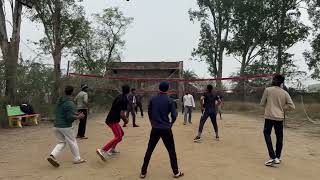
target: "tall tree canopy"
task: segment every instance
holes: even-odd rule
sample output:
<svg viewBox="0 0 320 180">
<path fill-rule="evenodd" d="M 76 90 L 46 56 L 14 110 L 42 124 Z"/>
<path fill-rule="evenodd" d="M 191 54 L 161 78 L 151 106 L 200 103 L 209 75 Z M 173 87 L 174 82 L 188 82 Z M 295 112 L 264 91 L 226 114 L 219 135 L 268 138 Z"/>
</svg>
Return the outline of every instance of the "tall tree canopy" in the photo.
<svg viewBox="0 0 320 180">
<path fill-rule="evenodd" d="M 125 42 L 123 38 L 128 27 L 133 21 L 133 18 L 125 17 L 121 11 L 117 8 L 108 8 L 103 10 L 103 13 L 99 14 L 94 14 L 94 20 L 91 25 L 91 29 L 86 37 L 86 38 L 80 40 L 76 45 L 73 51 L 77 59 L 72 63 L 75 67 L 76 71 L 84 73 L 86 72 L 90 73 L 105 74 L 110 68 L 113 62 L 121 60 L 121 52 L 124 48 Z"/>
<path fill-rule="evenodd" d="M 267 13 L 267 10 L 265 6 L 263 1 L 243 0 L 241 1 L 235 1 L 233 8 L 234 13 L 231 22 L 231 30 L 232 36 L 229 41 L 228 48 L 228 54 L 231 55 L 232 54 L 239 62 L 241 66 L 240 69 L 240 76 L 245 76 L 247 67 L 257 58 L 261 57 L 262 54 L 265 53 L 268 39 L 267 38 L 267 30 L 269 26 L 273 23 Z"/>
<path fill-rule="evenodd" d="M 304 56 L 306 60 L 306 62 L 309 68 L 309 70 L 312 70 L 312 78 L 315 79 L 320 79 L 320 9 L 320 5 L 319 1 L 315 0 L 307 0 L 308 9 L 308 13 L 311 21 L 313 24 L 313 29 L 312 27 L 313 33 L 312 32 L 313 38 L 311 42 L 311 47 L 312 49 L 305 52 L 304 51 Z"/>
<path fill-rule="evenodd" d="M 60 93 L 59 93 L 61 81 L 61 59 L 63 54 L 63 50 L 73 47 L 76 41 L 78 41 L 86 36 L 89 28 L 89 22 L 85 18 L 85 13 L 82 6 L 78 5 L 76 0 L 34 0 L 33 2 L 36 12 L 32 18 L 33 21 L 42 23 L 43 27 L 44 27 L 45 37 L 40 40 L 39 44 L 45 52 L 52 55 L 54 62 L 54 77 L 53 98 L 53 102 L 55 102 Z"/>
<path fill-rule="evenodd" d="M 195 59 L 207 62 L 209 66 L 209 71 L 211 75 L 218 78 L 222 78 L 223 66 L 223 58 L 227 45 L 230 30 L 231 26 L 231 22 L 233 11 L 233 5 L 235 0 L 198 0 L 197 2 L 200 10 L 190 10 L 189 12 L 191 21 L 199 20 L 201 25 L 200 36 L 198 47 L 193 50 L 192 55 Z M 222 88 L 222 83 L 219 79 L 217 82 L 217 88 Z"/>
<path fill-rule="evenodd" d="M 271 18 L 274 23 L 271 25 L 268 31 L 269 45 L 272 48 L 276 49 L 277 53 L 276 57 L 277 61 L 276 72 L 279 73 L 285 73 L 283 68 L 285 64 L 290 64 L 292 60 L 292 54 L 290 54 L 286 51 L 298 42 L 304 40 L 308 37 L 309 31 L 308 33 L 309 28 L 304 24 L 300 20 L 301 13 L 300 11 L 300 7 L 302 0 L 276 0 L 278 1 L 270 0 L 265 0 L 265 6 L 269 9 L 269 13 Z"/>
</svg>

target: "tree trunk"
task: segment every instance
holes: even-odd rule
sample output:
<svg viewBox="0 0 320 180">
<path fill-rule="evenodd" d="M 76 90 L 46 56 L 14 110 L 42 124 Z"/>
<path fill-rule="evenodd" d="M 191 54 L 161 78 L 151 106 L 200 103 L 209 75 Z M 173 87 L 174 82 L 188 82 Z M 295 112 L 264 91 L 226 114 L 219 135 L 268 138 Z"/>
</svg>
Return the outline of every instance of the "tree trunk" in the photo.
<svg viewBox="0 0 320 180">
<path fill-rule="evenodd" d="M 244 53 L 242 56 L 242 60 L 241 65 L 240 72 L 239 76 L 241 77 L 245 76 L 245 72 L 247 59 L 247 53 Z M 245 90 L 246 92 L 245 87 L 245 80 L 240 80 L 238 86 L 239 89 L 240 87 L 240 92 L 242 92 L 241 100 L 244 101 L 245 101 L 245 94 L 246 94 Z"/>
<path fill-rule="evenodd" d="M 13 14 L 13 26 L 12 37 L 8 47 L 7 52 L 4 59 L 5 59 L 6 65 L 6 71 L 5 76 L 6 74 L 6 89 L 5 94 L 8 98 L 10 104 L 11 104 L 15 103 L 16 91 L 17 71 L 18 62 L 19 50 L 20 38 L 21 20 L 22 4 L 17 1 L 15 1 L 15 6 Z"/>
<path fill-rule="evenodd" d="M 7 128 L 8 126 L 8 121 L 6 113 L 6 105 L 10 104 L 14 104 L 16 100 L 16 91 L 17 71 L 19 51 L 20 38 L 21 20 L 22 5 L 17 1 L 15 1 L 15 5 L 14 10 L 12 15 L 13 19 L 12 28 L 12 34 L 10 42 L 8 41 L 7 34 L 7 30 L 5 24 L 5 18 L 4 13 L 2 7 L 3 5 L 1 1 L 0 5 L 1 27 L 2 28 L 0 33 L 1 46 L 3 57 L 5 64 L 5 78 L 6 82 L 5 87 L 5 100 L 1 106 L 2 110 L 1 120 L 2 127 Z"/>
<path fill-rule="evenodd" d="M 61 68 L 62 48 L 63 50 L 61 38 L 62 34 L 61 27 L 61 19 L 62 3 L 64 3 L 60 0 L 55 0 L 54 2 L 55 8 L 53 16 L 53 36 L 54 46 L 52 50 L 53 53 L 52 53 L 54 61 L 54 82 L 53 86 L 52 103 L 55 104 L 60 95 L 61 79 Z"/>
<path fill-rule="evenodd" d="M 218 63 L 218 67 L 217 78 L 221 78 L 222 78 L 223 66 L 223 51 L 221 51 L 219 52 Z M 216 81 L 218 82 L 217 83 L 216 87 L 220 90 L 223 88 L 222 81 L 221 79 L 220 79 Z"/>
<path fill-rule="evenodd" d="M 282 2 L 282 6 L 280 20 L 280 26 L 278 30 L 278 45 L 277 49 L 278 53 L 277 58 L 277 62 L 276 73 L 280 74 L 283 64 L 283 37 L 284 27 L 284 23 L 286 15 L 286 11 L 285 6 L 283 0 Z"/>
<path fill-rule="evenodd" d="M 52 99 L 52 103 L 55 104 L 60 96 L 61 96 L 60 90 L 61 84 L 61 59 L 62 55 L 61 51 L 57 51 L 59 52 L 55 52 L 53 56 L 54 60 L 54 81 L 53 88 Z"/>
</svg>

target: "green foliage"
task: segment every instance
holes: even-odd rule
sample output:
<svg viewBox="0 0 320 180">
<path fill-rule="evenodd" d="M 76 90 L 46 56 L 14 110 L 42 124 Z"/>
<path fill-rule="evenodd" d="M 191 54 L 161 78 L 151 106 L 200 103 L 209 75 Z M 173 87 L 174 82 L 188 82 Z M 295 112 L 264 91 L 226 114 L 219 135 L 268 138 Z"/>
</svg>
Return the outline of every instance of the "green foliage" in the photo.
<svg viewBox="0 0 320 180">
<path fill-rule="evenodd" d="M 200 36 L 198 47 L 194 49 L 192 53 L 192 57 L 196 60 L 203 61 L 207 62 L 209 66 L 209 71 L 212 76 L 217 77 L 222 77 L 222 71 L 223 57 L 225 49 L 226 48 L 229 34 L 232 15 L 233 14 L 232 9 L 235 0 L 198 0 L 199 10 L 189 10 L 190 20 L 193 21 L 200 21 L 201 25 Z M 221 80 L 217 82 L 217 86 L 222 86 Z"/>
<path fill-rule="evenodd" d="M 18 77 L 17 90 L 20 101 L 25 101 L 23 100 L 32 101 L 42 102 L 47 101 L 48 104 L 48 100 L 52 93 L 53 73 L 53 68 L 47 67 L 44 65 L 40 63 L 33 61 L 25 60 L 27 61 L 21 60 L 18 67 Z"/>
<path fill-rule="evenodd" d="M 112 63 L 121 60 L 121 51 L 123 50 L 125 43 L 123 39 L 127 28 L 132 22 L 134 18 L 129 18 L 124 16 L 122 12 L 117 8 L 107 8 L 109 9 L 104 9 L 102 14 L 94 14 L 94 21 L 90 30 L 85 38 L 80 40 L 76 45 L 73 51 L 76 57 L 76 59 L 73 63 L 76 71 L 82 73 L 105 74 L 105 71 L 110 69 Z"/>
<path fill-rule="evenodd" d="M 75 60 L 71 63 L 76 72 L 81 73 L 98 74 L 103 75 L 105 70 L 106 59 L 106 55 L 105 46 L 100 45 L 100 38 L 98 38 L 96 34 L 91 30 L 90 31 L 87 37 L 78 42 L 72 51 L 72 52 L 75 56 Z"/>
<path fill-rule="evenodd" d="M 270 17 L 273 22 L 270 26 L 267 32 L 269 41 L 270 48 L 276 49 L 277 53 L 276 57 L 277 59 L 277 64 L 276 73 L 286 73 L 284 67 L 286 63 L 285 61 L 292 61 L 288 54 L 286 51 L 298 42 L 304 40 L 308 37 L 309 33 L 309 27 L 303 24 L 300 19 L 301 13 L 299 9 L 302 1 L 292 0 L 282 0 L 278 1 L 270 0 L 265 0 L 266 2 L 265 6 L 267 6 L 269 12 L 268 13 Z"/>
<path fill-rule="evenodd" d="M 89 22 L 85 18 L 85 13 L 83 7 L 77 4 L 75 0 L 58 0 L 54 1 L 38 0 L 34 0 L 34 7 L 36 11 L 31 17 L 31 20 L 35 22 L 42 23 L 44 27 L 45 31 L 45 37 L 41 39 L 38 43 L 45 53 L 49 53 L 53 54 L 55 50 L 56 51 L 61 51 L 65 48 L 69 48 L 73 47 L 74 43 L 80 39 L 84 38 L 86 36 L 89 29 Z M 57 47 L 57 43 L 59 43 L 59 47 Z"/>
<path fill-rule="evenodd" d="M 222 69 L 224 50 L 227 49 L 227 54 L 236 56 L 241 65 L 240 74 L 245 75 L 248 67 L 253 63 L 257 62 L 259 58 L 268 55 L 277 60 L 275 68 L 271 66 L 270 68 L 279 73 L 287 73 L 288 65 L 293 65 L 292 55 L 286 51 L 298 42 L 306 39 L 309 33 L 309 28 L 301 22 L 300 18 L 301 14 L 299 10 L 302 1 L 290 0 L 281 0 L 277 1 L 271 0 L 260 0 L 262 1 L 246 0 L 239 1 L 231 0 L 198 0 L 199 10 L 195 11 L 189 11 L 191 21 L 199 20 L 201 25 L 200 38 L 198 47 L 193 50 L 192 56 L 195 60 L 206 61 L 209 66 L 209 72 L 216 77 L 222 73 Z"/>
<path fill-rule="evenodd" d="M 313 70 L 313 72 L 311 76 L 314 79 L 320 79 L 320 34 L 318 34 L 312 41 L 311 43 L 312 51 L 308 51 L 304 52 L 304 56 L 306 60 L 307 64 L 309 68 L 309 70 Z"/>
<path fill-rule="evenodd" d="M 311 42 L 311 46 L 312 50 L 310 51 L 306 51 L 304 52 L 304 56 L 306 60 L 306 62 L 309 68 L 309 70 L 313 71 L 312 75 L 310 76 L 314 79 L 320 79 L 320 9 L 319 5 L 316 0 L 307 0 L 309 17 L 311 21 L 313 24 L 313 38 Z"/>
<path fill-rule="evenodd" d="M 265 52 L 266 45 L 267 41 L 267 30 L 269 25 L 273 23 L 268 16 L 267 9 L 264 5 L 264 1 L 243 0 L 245 1 L 235 1 L 233 8 L 233 16 L 231 22 L 231 31 L 233 35 L 229 42 L 228 47 L 228 54 L 232 54 L 236 57 L 240 57 L 239 61 L 241 65 L 240 72 L 241 76 L 245 74 L 245 69 L 259 56 Z"/>
<path fill-rule="evenodd" d="M 183 78 L 187 80 L 197 79 L 198 77 L 198 76 L 194 71 L 190 70 L 184 70 L 183 74 Z"/>
</svg>

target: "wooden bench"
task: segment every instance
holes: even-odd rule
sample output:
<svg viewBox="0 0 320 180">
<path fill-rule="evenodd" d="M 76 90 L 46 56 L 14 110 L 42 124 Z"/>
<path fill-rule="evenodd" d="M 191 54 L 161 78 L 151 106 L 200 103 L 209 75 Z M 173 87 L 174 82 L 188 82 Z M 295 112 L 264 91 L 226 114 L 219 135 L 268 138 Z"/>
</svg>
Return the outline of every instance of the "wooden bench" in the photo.
<svg viewBox="0 0 320 180">
<path fill-rule="evenodd" d="M 9 127 L 14 127 L 14 122 L 16 122 L 16 125 L 21 128 L 22 128 L 22 119 L 25 118 L 27 123 L 27 121 L 32 121 L 34 125 L 38 125 L 38 119 L 40 116 L 40 114 L 36 114 L 28 115 L 22 112 L 19 106 L 13 106 L 7 105 L 7 107 L 6 107 L 9 123 Z"/>
</svg>

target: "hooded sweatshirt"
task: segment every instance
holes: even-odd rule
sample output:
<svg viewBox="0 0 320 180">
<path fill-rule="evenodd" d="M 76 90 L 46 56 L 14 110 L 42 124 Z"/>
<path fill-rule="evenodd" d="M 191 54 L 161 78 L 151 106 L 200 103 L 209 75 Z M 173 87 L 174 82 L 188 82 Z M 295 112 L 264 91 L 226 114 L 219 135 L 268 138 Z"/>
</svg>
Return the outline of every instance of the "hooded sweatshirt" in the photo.
<svg viewBox="0 0 320 180">
<path fill-rule="evenodd" d="M 72 127 L 72 123 L 76 120 L 75 115 L 76 117 L 76 110 L 74 102 L 73 103 L 72 98 L 67 96 L 68 97 L 60 97 L 57 104 L 56 111 L 56 117 L 54 123 L 54 127 L 59 128 L 68 128 Z"/>
</svg>

